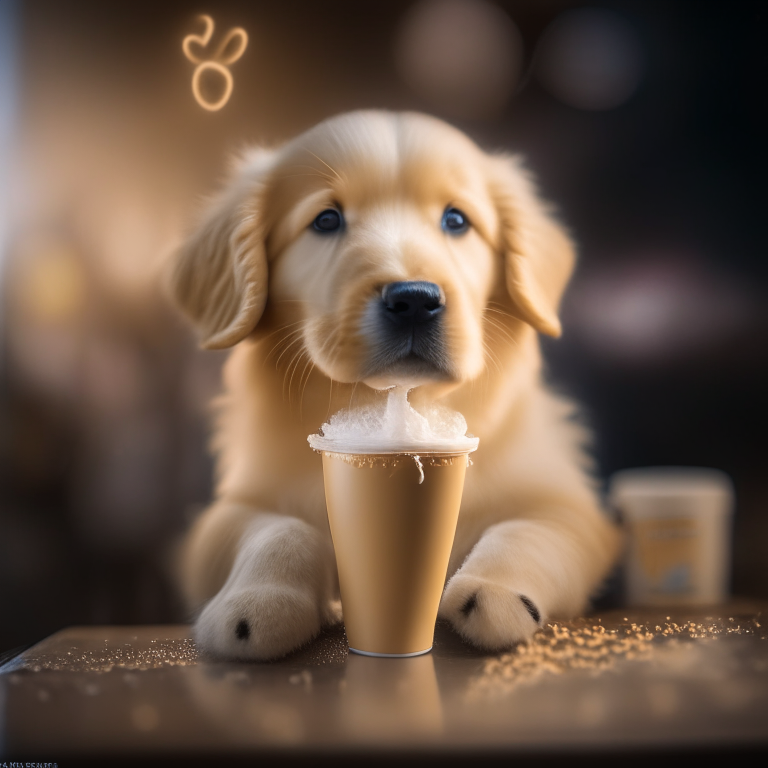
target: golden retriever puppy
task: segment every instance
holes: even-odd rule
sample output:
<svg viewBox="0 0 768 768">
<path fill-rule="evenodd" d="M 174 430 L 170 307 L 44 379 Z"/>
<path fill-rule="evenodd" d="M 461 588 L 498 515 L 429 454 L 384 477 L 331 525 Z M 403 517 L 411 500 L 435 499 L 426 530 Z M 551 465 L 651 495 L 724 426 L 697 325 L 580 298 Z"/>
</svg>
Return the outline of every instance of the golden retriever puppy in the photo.
<svg viewBox="0 0 768 768">
<path fill-rule="evenodd" d="M 338 621 L 338 583 L 325 507 L 321 461 L 306 440 L 334 411 L 382 396 L 376 389 L 407 382 L 413 404 L 436 399 L 461 412 L 481 444 L 470 467 L 440 612 L 466 640 L 484 649 L 501 649 L 529 638 L 548 618 L 578 615 L 615 560 L 619 536 L 599 508 L 582 445 L 585 436 L 570 418 L 573 408 L 543 385 L 537 332 L 559 336 L 558 304 L 575 262 L 571 241 L 538 198 L 532 182 L 513 157 L 486 154 L 461 132 L 434 118 L 418 114 L 365 111 L 330 118 L 277 150 L 250 152 L 176 256 L 171 284 L 177 303 L 198 328 L 203 348 L 235 347 L 227 363 L 215 439 L 218 461 L 217 499 L 195 523 L 184 546 L 180 579 L 190 607 L 200 610 L 195 629 L 200 648 L 220 657 L 267 660 L 283 655 L 312 638 L 324 623 Z"/>
</svg>

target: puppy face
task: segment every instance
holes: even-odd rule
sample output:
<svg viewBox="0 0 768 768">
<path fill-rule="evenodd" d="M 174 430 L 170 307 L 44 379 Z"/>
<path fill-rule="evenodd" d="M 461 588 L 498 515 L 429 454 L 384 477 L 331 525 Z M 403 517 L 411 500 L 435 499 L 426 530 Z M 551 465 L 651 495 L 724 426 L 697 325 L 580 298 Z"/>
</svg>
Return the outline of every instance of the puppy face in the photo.
<svg viewBox="0 0 768 768">
<path fill-rule="evenodd" d="M 275 170 L 273 181 L 274 227 L 268 250 L 274 254 L 270 292 L 276 306 L 288 302 L 303 308 L 304 341 L 314 363 L 330 378 L 343 382 L 364 381 L 375 386 L 437 379 L 458 380 L 474 377 L 483 368 L 482 319 L 492 288 L 501 279 L 501 262 L 493 245 L 498 239 L 498 218 L 487 188 L 480 152 L 461 134 L 441 124 L 422 118 L 397 126 L 389 115 L 377 115 L 373 119 L 344 121 L 330 130 L 326 125 L 290 147 Z"/>
<path fill-rule="evenodd" d="M 558 334 L 557 303 L 572 268 L 573 254 L 568 240 L 542 208 L 529 181 L 511 159 L 486 155 L 462 133 L 439 121 L 422 115 L 363 111 L 326 121 L 271 155 L 260 153 L 249 159 L 180 254 L 174 280 L 178 301 L 202 328 L 204 346 L 225 347 L 250 334 L 288 332 L 300 338 L 314 365 L 336 382 L 363 382 L 378 388 L 404 382 L 413 385 L 434 381 L 458 383 L 475 378 L 485 369 L 491 304 L 547 333 Z"/>
</svg>

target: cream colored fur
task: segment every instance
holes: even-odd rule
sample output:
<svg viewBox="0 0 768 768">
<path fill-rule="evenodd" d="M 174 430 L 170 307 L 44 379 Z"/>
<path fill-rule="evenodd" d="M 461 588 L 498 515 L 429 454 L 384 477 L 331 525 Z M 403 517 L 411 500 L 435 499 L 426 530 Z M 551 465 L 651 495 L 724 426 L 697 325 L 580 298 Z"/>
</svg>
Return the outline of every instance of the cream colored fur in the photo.
<svg viewBox="0 0 768 768">
<path fill-rule="evenodd" d="M 202 347 L 235 347 L 227 364 L 215 440 L 219 460 L 216 500 L 191 528 L 182 557 L 181 583 L 190 608 L 200 611 L 194 631 L 202 648 L 216 656 L 265 660 L 283 655 L 312 638 L 324 623 L 339 621 L 337 576 L 325 509 L 321 461 L 305 441 L 336 410 L 382 396 L 373 388 L 394 384 L 404 376 L 365 370 L 371 338 L 367 311 L 387 282 L 422 279 L 438 284 L 445 295 L 444 325 L 451 375 L 437 382 L 422 376 L 411 400 L 438 399 L 463 413 L 481 445 L 468 472 L 458 527 L 440 612 L 469 642 L 486 649 L 500 649 L 529 638 L 547 618 L 573 616 L 584 610 L 618 553 L 618 535 L 599 508 L 583 450 L 585 435 L 571 420 L 572 406 L 543 386 L 537 331 L 559 336 L 558 304 L 575 262 L 571 242 L 538 197 L 530 179 L 513 157 L 488 155 L 457 130 L 428 116 L 370 111 L 351 113 L 326 121 L 281 148 L 249 154 L 177 256 L 171 283 L 177 302 L 199 329 Z M 309 226 L 321 210 L 341 206 L 347 225 L 341 233 L 321 236 Z M 470 217 L 471 230 L 457 238 L 442 231 L 440 221 L 446 206 L 457 206 Z"/>
</svg>

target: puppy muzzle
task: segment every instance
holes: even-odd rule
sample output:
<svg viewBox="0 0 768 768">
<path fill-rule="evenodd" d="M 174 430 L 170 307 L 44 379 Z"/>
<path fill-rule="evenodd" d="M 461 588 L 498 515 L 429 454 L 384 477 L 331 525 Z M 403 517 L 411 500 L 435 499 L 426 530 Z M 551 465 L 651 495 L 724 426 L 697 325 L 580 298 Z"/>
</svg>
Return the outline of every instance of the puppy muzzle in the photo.
<svg viewBox="0 0 768 768">
<path fill-rule="evenodd" d="M 370 354 L 366 364 L 363 379 L 385 379 L 390 384 L 411 384 L 453 378 L 445 343 L 444 320 L 446 307 L 444 294 L 438 285 L 425 281 L 402 281 L 387 284 L 382 289 L 380 295 L 369 302 L 363 323 L 363 331 L 369 342 Z"/>
</svg>

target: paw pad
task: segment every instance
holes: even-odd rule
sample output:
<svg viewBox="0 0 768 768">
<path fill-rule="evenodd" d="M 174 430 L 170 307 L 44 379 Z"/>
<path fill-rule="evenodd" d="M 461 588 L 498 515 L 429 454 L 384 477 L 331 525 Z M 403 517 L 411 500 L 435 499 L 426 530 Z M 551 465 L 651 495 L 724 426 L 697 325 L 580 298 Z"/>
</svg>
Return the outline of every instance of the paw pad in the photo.
<svg viewBox="0 0 768 768">
<path fill-rule="evenodd" d="M 539 611 L 534 603 L 527 597 L 523 595 L 518 595 L 521 601 L 532 618 L 537 624 L 541 624 L 541 616 Z"/>
<path fill-rule="evenodd" d="M 237 624 L 235 630 L 235 634 L 238 639 L 243 640 L 247 640 L 250 636 L 250 628 L 248 623 L 245 619 L 241 619 Z"/>
<path fill-rule="evenodd" d="M 477 605 L 477 593 L 474 593 L 468 598 L 464 604 L 460 609 L 460 612 L 465 616 L 469 616 L 472 611 L 476 609 Z"/>
</svg>

